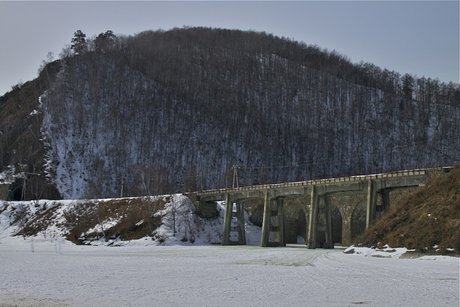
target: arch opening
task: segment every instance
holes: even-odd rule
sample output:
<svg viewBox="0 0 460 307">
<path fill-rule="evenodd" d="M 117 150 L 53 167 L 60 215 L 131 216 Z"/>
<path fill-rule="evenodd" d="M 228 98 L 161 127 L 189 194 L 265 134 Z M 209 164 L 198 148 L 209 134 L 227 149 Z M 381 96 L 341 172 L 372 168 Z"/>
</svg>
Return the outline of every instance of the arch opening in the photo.
<svg viewBox="0 0 460 307">
<path fill-rule="evenodd" d="M 342 230 L 343 224 L 342 215 L 339 209 L 335 207 L 331 214 L 332 238 L 332 243 L 335 244 L 342 244 Z"/>
<path fill-rule="evenodd" d="M 364 232 L 366 228 L 366 208 L 365 204 L 359 204 L 353 211 L 351 221 L 351 238 L 352 240 L 363 233 L 365 233 Z"/>
</svg>

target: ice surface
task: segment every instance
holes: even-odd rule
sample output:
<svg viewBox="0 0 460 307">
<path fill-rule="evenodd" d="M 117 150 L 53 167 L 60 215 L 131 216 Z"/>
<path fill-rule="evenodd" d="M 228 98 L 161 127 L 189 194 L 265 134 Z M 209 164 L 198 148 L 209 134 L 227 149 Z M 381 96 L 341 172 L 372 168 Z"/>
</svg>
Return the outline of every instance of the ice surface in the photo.
<svg viewBox="0 0 460 307">
<path fill-rule="evenodd" d="M 50 306 L 62 305 L 79 306 L 316 306 L 352 306 L 359 304 L 374 306 L 459 306 L 459 258 L 446 257 L 441 261 L 422 259 L 386 259 L 345 254 L 338 250 L 309 250 L 302 246 L 293 245 L 287 248 L 263 248 L 252 246 L 148 246 L 100 247 L 78 246 L 65 242 L 37 240 L 7 237 L 0 240 L 0 302 L 7 305 Z"/>
</svg>

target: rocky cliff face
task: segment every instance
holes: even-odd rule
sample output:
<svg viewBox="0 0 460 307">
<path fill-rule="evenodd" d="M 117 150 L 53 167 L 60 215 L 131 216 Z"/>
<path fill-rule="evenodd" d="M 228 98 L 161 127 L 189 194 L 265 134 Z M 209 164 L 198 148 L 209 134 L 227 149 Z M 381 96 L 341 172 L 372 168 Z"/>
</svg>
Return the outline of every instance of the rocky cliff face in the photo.
<svg viewBox="0 0 460 307">
<path fill-rule="evenodd" d="M 230 186 L 232 182 L 232 165 L 238 165 L 239 185 L 298 180 L 452 164 L 460 160 L 460 93 L 458 85 L 400 75 L 368 64 L 354 65 L 342 56 L 302 44 L 260 33 L 192 28 L 160 32 L 145 32 L 133 37 L 118 38 L 108 51 L 93 50 L 63 59 L 60 72 L 41 97 L 43 115 L 42 130 L 45 142 L 47 173 L 64 198 L 103 197 L 125 195 L 144 195 Z"/>
<path fill-rule="evenodd" d="M 36 79 L 17 86 L 0 98 L 0 184 L 3 178 L 8 184 L 7 198 L 19 200 L 23 198 L 28 199 L 44 198 L 53 199 L 60 197 L 55 185 L 45 174 L 45 155 L 47 150 L 44 145 L 41 130 L 43 122 L 43 115 L 39 98 L 53 83 L 58 72 L 61 68 L 60 61 L 56 61 L 45 66 Z M 5 179 L 2 175 L 7 175 Z"/>
</svg>

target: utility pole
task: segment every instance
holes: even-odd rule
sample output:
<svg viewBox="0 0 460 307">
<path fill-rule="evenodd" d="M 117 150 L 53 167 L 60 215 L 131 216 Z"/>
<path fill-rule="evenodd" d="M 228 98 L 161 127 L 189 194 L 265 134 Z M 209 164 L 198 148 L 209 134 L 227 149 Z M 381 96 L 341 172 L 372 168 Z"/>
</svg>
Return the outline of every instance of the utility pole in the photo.
<svg viewBox="0 0 460 307">
<path fill-rule="evenodd" d="M 25 178 L 24 177 L 22 188 L 21 196 L 21 200 L 23 201 L 25 200 L 26 186 L 27 179 Z"/>
<path fill-rule="evenodd" d="M 42 175 L 38 173 L 28 172 L 23 172 L 24 175 L 22 188 L 21 195 L 21 199 L 23 202 L 26 198 L 27 194 L 27 181 L 28 181 L 30 176 L 40 176 Z M 31 194 L 33 191 L 33 187 L 31 184 Z M 38 189 L 37 192 L 36 198 L 38 198 Z M 37 186 L 38 188 L 38 185 Z"/>
<path fill-rule="evenodd" d="M 239 188 L 238 172 L 239 166 L 235 164 L 235 165 L 232 166 L 233 172 L 232 188 Z"/>
<path fill-rule="evenodd" d="M 122 174 L 121 179 L 121 186 L 120 195 L 121 199 L 123 197 L 124 183 L 124 177 Z"/>
<path fill-rule="evenodd" d="M 201 166 L 200 177 L 200 188 L 202 192 L 203 190 L 203 170 Z"/>
</svg>

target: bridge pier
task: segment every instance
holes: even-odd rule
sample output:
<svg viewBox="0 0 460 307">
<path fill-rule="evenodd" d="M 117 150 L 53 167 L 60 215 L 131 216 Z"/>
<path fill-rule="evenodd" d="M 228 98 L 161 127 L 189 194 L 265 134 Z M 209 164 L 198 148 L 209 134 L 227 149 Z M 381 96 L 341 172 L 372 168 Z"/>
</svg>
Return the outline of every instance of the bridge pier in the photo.
<svg viewBox="0 0 460 307">
<path fill-rule="evenodd" d="M 319 188 L 315 186 L 312 187 L 311 196 L 310 211 L 308 229 L 308 233 L 306 242 L 308 249 L 314 249 L 318 247 L 327 248 L 334 248 L 334 245 L 332 237 L 332 209 L 330 200 L 328 194 L 323 194 L 321 195 L 318 191 Z M 320 240 L 318 240 L 318 233 L 324 234 Z M 322 221 L 319 223 L 318 221 Z"/>
<path fill-rule="evenodd" d="M 347 205 L 349 206 L 343 206 L 340 211 L 342 216 L 342 238 L 341 242 L 342 246 L 347 246 L 351 244 L 352 240 L 351 228 L 353 211 L 355 207 L 353 206 Z"/>
<path fill-rule="evenodd" d="M 283 198 L 280 197 L 276 198 L 276 202 L 273 207 L 274 200 L 270 198 L 269 192 L 268 191 L 264 193 L 264 205 L 263 218 L 261 240 L 261 247 L 273 247 L 277 246 L 284 247 L 285 245 L 284 227 Z M 273 233 L 272 237 L 273 241 L 270 241 L 270 233 Z"/>
<path fill-rule="evenodd" d="M 277 209 L 278 213 L 277 217 L 278 227 L 278 235 L 279 245 L 280 247 L 284 247 L 286 246 L 285 239 L 284 217 L 284 199 L 282 198 L 278 198 L 277 201 Z"/>
<path fill-rule="evenodd" d="M 377 192 L 376 184 L 373 180 L 369 179 L 367 185 L 367 199 L 366 220 L 366 229 L 367 229 L 374 223 L 376 215 Z"/>
<path fill-rule="evenodd" d="M 226 193 L 225 196 L 225 202 L 226 206 L 224 218 L 224 222 L 223 239 L 222 244 L 225 245 L 229 245 L 230 243 L 230 232 L 232 215 L 233 205 L 231 201 L 230 193 Z"/>
<path fill-rule="evenodd" d="M 238 236 L 238 244 L 241 245 L 246 245 L 245 229 L 244 214 L 244 204 L 241 202 L 237 202 L 236 205 L 236 212 L 234 212 L 238 222 L 237 228 Z"/>
<path fill-rule="evenodd" d="M 325 226 L 325 241 L 323 245 L 323 248 L 334 248 L 334 243 L 332 240 L 332 211 L 331 204 L 328 194 L 323 197 L 324 202 Z"/>
<path fill-rule="evenodd" d="M 319 198 L 317 188 L 316 186 L 312 186 L 311 191 L 311 198 L 309 212 L 309 221 L 308 225 L 307 238 L 306 242 L 309 249 L 313 249 L 316 248 L 316 244 L 317 222 L 317 216 L 318 204 Z"/>
<path fill-rule="evenodd" d="M 226 206 L 224 218 L 224 225 L 222 245 L 245 245 L 246 243 L 245 231 L 244 222 L 244 205 L 240 202 L 236 202 L 235 207 L 236 207 L 236 211 L 233 210 L 233 202 L 231 198 L 230 193 L 226 193 L 225 198 Z M 232 241 L 230 237 L 232 232 L 237 232 L 238 237 L 237 241 Z M 232 227 L 232 221 L 233 217 L 237 219 L 237 225 Z"/>
</svg>

